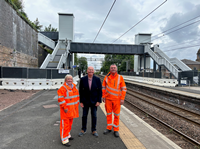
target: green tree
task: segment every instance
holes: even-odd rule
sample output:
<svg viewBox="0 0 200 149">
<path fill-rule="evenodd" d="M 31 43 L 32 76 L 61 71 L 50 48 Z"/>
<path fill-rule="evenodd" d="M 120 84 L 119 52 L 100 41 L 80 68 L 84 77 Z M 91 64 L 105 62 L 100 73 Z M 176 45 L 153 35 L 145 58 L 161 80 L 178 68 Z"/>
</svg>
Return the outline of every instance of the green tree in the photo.
<svg viewBox="0 0 200 149">
<path fill-rule="evenodd" d="M 57 28 L 53 28 L 51 25 L 51 24 L 47 27 L 45 27 L 44 31 L 47 32 L 57 32 Z"/>
<path fill-rule="evenodd" d="M 78 65 L 78 60 L 77 53 L 74 53 L 74 61 L 75 65 Z"/>
<path fill-rule="evenodd" d="M 106 54 L 104 59 L 105 61 L 104 60 L 103 65 L 101 69 L 102 72 L 107 73 L 110 71 L 110 65 L 112 64 L 116 64 L 118 68 L 118 72 L 120 73 L 122 71 L 126 71 L 126 63 L 127 61 L 130 65 L 130 69 L 131 71 L 134 67 L 134 55 L 116 55 Z"/>
<path fill-rule="evenodd" d="M 24 7 L 23 2 L 23 0 L 11 0 L 13 4 L 17 7 L 18 10 L 23 11 Z"/>
<path fill-rule="evenodd" d="M 85 70 L 86 71 L 88 66 L 87 62 L 87 58 L 85 57 L 80 57 L 78 60 L 79 67 L 83 72 Z"/>
<path fill-rule="evenodd" d="M 36 29 L 39 31 L 41 31 L 41 29 L 43 25 L 40 25 L 38 18 L 36 18 L 36 20 L 32 23 L 34 24 Z"/>
<path fill-rule="evenodd" d="M 29 19 L 28 18 L 27 14 L 23 11 L 20 12 L 22 16 L 23 15 L 25 18 Z"/>
</svg>

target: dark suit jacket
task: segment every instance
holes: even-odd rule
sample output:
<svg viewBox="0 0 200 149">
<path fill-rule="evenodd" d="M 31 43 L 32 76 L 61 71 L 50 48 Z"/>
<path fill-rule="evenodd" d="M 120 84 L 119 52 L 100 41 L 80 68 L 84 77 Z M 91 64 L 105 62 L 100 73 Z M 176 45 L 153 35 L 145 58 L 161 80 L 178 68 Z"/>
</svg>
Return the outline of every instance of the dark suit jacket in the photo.
<svg viewBox="0 0 200 149">
<path fill-rule="evenodd" d="M 96 102 L 100 102 L 101 104 L 102 90 L 102 85 L 100 80 L 101 79 L 93 75 L 92 83 L 91 87 L 91 91 L 89 88 L 88 80 L 88 76 L 82 77 L 80 81 L 79 89 L 80 97 L 80 102 L 84 104 L 90 104 L 88 103 L 96 104 Z"/>
</svg>

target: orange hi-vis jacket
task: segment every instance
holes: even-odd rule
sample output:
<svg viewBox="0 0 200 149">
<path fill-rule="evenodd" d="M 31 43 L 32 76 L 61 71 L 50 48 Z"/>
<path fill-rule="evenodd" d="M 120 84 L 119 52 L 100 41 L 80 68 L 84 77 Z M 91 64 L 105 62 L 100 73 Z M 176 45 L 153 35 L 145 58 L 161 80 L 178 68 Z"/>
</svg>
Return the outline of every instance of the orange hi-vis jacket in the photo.
<svg viewBox="0 0 200 149">
<path fill-rule="evenodd" d="M 58 102 L 60 106 L 60 111 L 61 119 L 71 118 L 75 118 L 79 117 L 79 112 L 78 108 L 79 104 L 79 92 L 74 83 L 71 84 L 73 84 L 73 88 L 69 87 L 66 83 L 64 83 L 57 92 L 58 96 Z M 64 112 L 64 109 L 68 109 L 67 113 Z"/>
<path fill-rule="evenodd" d="M 116 73 L 114 76 L 109 72 L 105 77 L 103 81 L 102 88 L 102 95 L 103 93 L 102 98 L 104 98 L 110 100 L 116 100 L 118 99 L 123 100 L 125 99 L 126 91 L 127 90 L 126 87 L 124 80 L 122 76 Z"/>
</svg>

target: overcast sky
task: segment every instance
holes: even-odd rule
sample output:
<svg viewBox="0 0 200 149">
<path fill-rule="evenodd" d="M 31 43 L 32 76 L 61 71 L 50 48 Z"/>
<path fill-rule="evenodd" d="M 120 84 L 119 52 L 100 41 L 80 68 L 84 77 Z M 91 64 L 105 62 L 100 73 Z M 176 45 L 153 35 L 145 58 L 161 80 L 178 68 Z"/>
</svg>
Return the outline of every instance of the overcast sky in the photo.
<svg viewBox="0 0 200 149">
<path fill-rule="evenodd" d="M 200 17 L 200 0 L 169 0 L 159 8 L 139 24 L 114 43 L 123 44 L 134 44 L 135 40 L 135 35 L 139 33 L 152 33 L 153 39 L 158 37 L 156 35 L 187 21 L 192 20 L 174 29 L 176 29 L 192 23 L 196 21 L 194 24 L 171 33 L 172 30 L 164 33 L 162 37 L 152 41 L 153 44 L 159 44 L 162 51 L 167 51 L 165 52 L 170 58 L 175 57 L 179 59 L 185 59 L 196 60 L 196 54 L 200 46 L 200 21 L 199 23 Z M 73 13 L 75 17 L 74 25 L 75 37 L 75 42 L 93 42 L 93 41 L 114 1 L 115 0 L 36 0 L 32 1 L 28 0 L 23 0 L 24 2 L 25 11 L 32 22 L 38 18 L 41 25 L 46 26 L 50 24 L 55 28 L 58 28 L 58 13 Z M 95 42 L 104 43 L 111 43 L 119 37 L 143 18 L 165 0 L 116 0 L 115 4 L 108 17 L 100 33 Z M 188 47 L 190 46 L 194 46 L 196 47 L 176 49 L 182 47 Z M 95 55 L 99 57 L 104 57 L 101 55 Z M 86 57 L 92 57 L 90 55 Z M 92 64 L 88 62 L 90 66 Z M 196 17 L 198 18 L 192 19 Z"/>
</svg>

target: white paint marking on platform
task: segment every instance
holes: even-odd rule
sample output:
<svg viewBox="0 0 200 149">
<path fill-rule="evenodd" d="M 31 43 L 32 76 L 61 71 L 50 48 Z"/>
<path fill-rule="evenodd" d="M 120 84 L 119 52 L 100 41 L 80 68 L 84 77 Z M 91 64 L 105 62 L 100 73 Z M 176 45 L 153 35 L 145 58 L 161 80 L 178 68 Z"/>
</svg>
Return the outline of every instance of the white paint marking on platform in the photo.
<svg viewBox="0 0 200 149">
<path fill-rule="evenodd" d="M 51 108 L 58 107 L 58 105 L 54 104 L 50 105 L 43 105 L 44 108 Z"/>
<path fill-rule="evenodd" d="M 14 105 L 15 104 L 17 103 L 15 103 L 6 107 L 1 110 L 0 111 L 0 112 Z"/>
<path fill-rule="evenodd" d="M 58 95 L 57 95 L 52 99 L 58 99 Z"/>
</svg>

